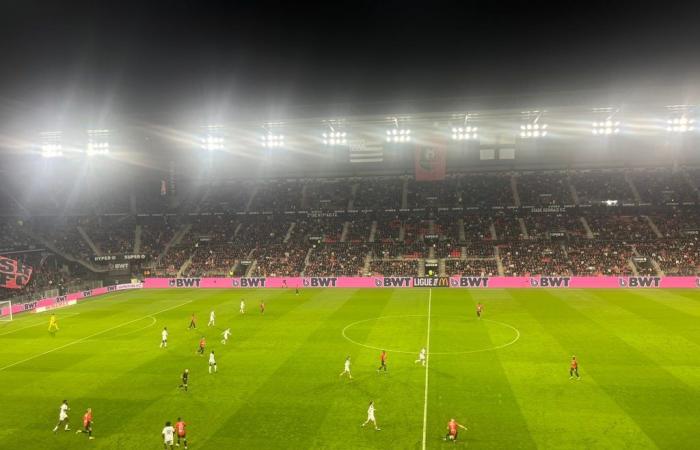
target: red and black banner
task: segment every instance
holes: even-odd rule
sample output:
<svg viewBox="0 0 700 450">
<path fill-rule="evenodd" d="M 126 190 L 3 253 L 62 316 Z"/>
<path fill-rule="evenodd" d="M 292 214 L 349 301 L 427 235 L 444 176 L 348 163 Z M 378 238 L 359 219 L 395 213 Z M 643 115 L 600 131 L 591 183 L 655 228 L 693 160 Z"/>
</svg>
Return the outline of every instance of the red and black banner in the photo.
<svg viewBox="0 0 700 450">
<path fill-rule="evenodd" d="M 33 268 L 20 262 L 0 255 L 0 287 L 12 289 L 21 289 L 29 282 Z"/>
<path fill-rule="evenodd" d="M 437 143 L 431 146 L 418 146 L 415 150 L 415 177 L 416 181 L 431 181 L 442 180 L 445 178 L 446 166 L 446 156 L 447 150 L 446 146 L 441 143 Z"/>
</svg>

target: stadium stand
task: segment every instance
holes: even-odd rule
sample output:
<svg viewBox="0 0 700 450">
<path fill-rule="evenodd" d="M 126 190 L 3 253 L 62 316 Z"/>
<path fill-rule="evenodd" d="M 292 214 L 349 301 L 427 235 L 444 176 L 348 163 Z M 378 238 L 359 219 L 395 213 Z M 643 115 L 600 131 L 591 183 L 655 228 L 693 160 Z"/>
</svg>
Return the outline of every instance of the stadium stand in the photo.
<svg viewBox="0 0 700 450">
<path fill-rule="evenodd" d="M 440 274 L 484 276 L 557 275 L 698 275 L 699 267 L 700 216 L 696 206 L 699 170 L 646 169 L 472 174 L 452 174 L 443 182 L 418 182 L 409 176 L 229 182 L 184 185 L 181 201 L 169 200 L 159 193 L 159 183 L 140 181 L 110 197 L 107 192 L 97 192 L 72 201 L 71 214 L 58 213 L 68 205 L 58 195 L 68 188 L 59 183 L 55 195 L 42 198 L 27 195 L 16 201 L 0 189 L 4 217 L 0 224 L 0 254 L 21 259 L 37 269 L 24 293 L 26 299 L 59 285 L 123 277 L 164 276 L 295 276 L 418 275 L 426 259 L 439 262 Z M 118 273 L 110 265 L 98 265 L 96 256 L 138 253 L 144 258 Z M 32 213 L 46 207 L 45 214 Z M 522 206 L 515 206 L 518 196 Z"/>
</svg>

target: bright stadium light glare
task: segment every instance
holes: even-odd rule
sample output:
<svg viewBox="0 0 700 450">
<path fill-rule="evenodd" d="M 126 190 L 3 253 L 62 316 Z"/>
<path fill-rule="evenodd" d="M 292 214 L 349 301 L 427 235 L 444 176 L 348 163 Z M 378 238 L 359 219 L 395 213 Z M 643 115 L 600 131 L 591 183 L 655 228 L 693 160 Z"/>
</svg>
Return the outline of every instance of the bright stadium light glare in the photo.
<svg viewBox="0 0 700 450">
<path fill-rule="evenodd" d="M 620 132 L 620 127 L 621 123 L 618 121 L 614 121 L 610 119 L 606 119 L 608 120 L 597 122 L 593 122 L 591 130 L 592 134 L 596 136 L 607 136 L 617 134 Z"/>
<path fill-rule="evenodd" d="M 40 143 L 41 156 L 45 158 L 50 158 L 59 157 L 63 156 L 63 149 L 61 141 L 62 136 L 62 132 L 58 131 L 54 131 L 52 132 L 43 132 L 40 134 L 41 144 Z"/>
<path fill-rule="evenodd" d="M 468 140 L 476 140 L 478 137 L 477 130 L 478 132 L 478 127 L 467 126 L 465 127 L 453 127 L 451 136 L 453 140 L 459 141 Z"/>
<path fill-rule="evenodd" d="M 220 151 L 225 149 L 225 141 L 223 131 L 223 127 L 216 125 L 210 125 L 205 127 L 204 135 L 201 139 L 200 145 L 202 149 L 209 151 Z"/>
<path fill-rule="evenodd" d="M 694 131 L 695 127 L 695 119 L 689 118 L 685 116 L 682 116 L 667 120 L 667 131 L 673 133 L 683 133 L 687 132 Z"/>
<path fill-rule="evenodd" d="M 540 138 L 548 136 L 548 124 L 541 124 L 537 122 L 532 122 L 534 123 L 521 124 L 519 136 L 524 139 L 535 138 Z"/>
<path fill-rule="evenodd" d="M 279 148 L 284 147 L 285 142 L 284 141 L 284 135 L 280 134 L 275 134 L 270 132 L 265 135 L 261 136 L 261 145 L 265 148 Z"/>
<path fill-rule="evenodd" d="M 410 142 L 412 138 L 410 129 L 402 129 L 394 128 L 386 131 L 387 135 L 386 142 L 397 143 L 405 143 Z"/>
<path fill-rule="evenodd" d="M 347 132 L 343 131 L 344 132 L 336 131 L 331 131 L 330 133 L 326 132 L 322 133 L 322 140 L 324 145 L 334 146 L 341 145 L 347 145 Z"/>
<path fill-rule="evenodd" d="M 88 156 L 105 155 L 110 153 L 109 130 L 103 129 L 95 129 L 91 130 L 87 130 L 88 140 L 86 147 L 86 153 Z"/>
</svg>

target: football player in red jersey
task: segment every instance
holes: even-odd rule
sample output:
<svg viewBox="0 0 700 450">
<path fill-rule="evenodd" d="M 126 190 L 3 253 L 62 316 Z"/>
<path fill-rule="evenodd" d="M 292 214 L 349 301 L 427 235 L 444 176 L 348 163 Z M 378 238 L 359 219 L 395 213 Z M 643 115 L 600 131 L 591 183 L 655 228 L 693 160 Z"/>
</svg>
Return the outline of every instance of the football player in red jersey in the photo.
<svg viewBox="0 0 700 450">
<path fill-rule="evenodd" d="M 578 363 L 576 359 L 576 356 L 572 356 L 572 358 L 570 366 L 570 378 L 568 379 L 573 379 L 573 378 L 575 374 L 576 378 L 580 380 L 580 377 L 578 369 Z"/>
<path fill-rule="evenodd" d="M 93 417 L 91 408 L 87 408 L 86 412 L 83 417 L 83 430 L 77 430 L 75 434 L 83 433 L 87 433 L 90 440 L 95 439 L 92 435 L 92 429 Z"/>
<path fill-rule="evenodd" d="M 179 416 L 175 425 L 175 429 L 177 437 L 177 441 L 175 445 L 179 447 L 181 439 L 182 439 L 184 445 L 184 449 L 187 450 L 188 446 L 187 444 L 186 429 L 186 422 L 182 421 L 182 420 Z"/>
<path fill-rule="evenodd" d="M 458 427 L 467 430 L 467 428 L 461 424 L 457 423 L 455 419 L 451 418 L 447 425 L 447 429 L 448 431 L 444 439 L 445 440 L 450 440 L 456 443 L 458 435 Z"/>
<path fill-rule="evenodd" d="M 378 372 L 382 370 L 383 369 L 386 373 L 387 369 L 386 362 L 387 358 L 387 354 L 386 350 L 384 350 L 381 352 L 380 359 L 380 365 L 378 369 L 377 370 Z"/>
</svg>

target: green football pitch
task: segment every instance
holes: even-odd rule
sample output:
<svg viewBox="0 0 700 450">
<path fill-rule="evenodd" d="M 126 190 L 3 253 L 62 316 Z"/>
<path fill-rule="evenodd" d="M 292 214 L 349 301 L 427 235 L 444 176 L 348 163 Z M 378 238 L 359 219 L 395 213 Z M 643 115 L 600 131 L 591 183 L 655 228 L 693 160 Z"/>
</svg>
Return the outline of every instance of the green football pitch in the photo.
<svg viewBox="0 0 700 450">
<path fill-rule="evenodd" d="M 190 449 L 365 449 L 471 448 L 476 449 L 552 448 L 593 449 L 700 449 L 700 292 L 688 290 L 616 290 L 304 289 L 298 297 L 292 290 L 145 290 L 116 293 L 56 311 L 60 330 L 53 336 L 47 332 L 48 314 L 23 314 L 0 326 L 0 424 L 0 449 L 162 449 L 161 431 L 166 421 L 186 420 Z M 87 406 L 93 408 L 95 441 L 74 433 Z M 63 398 L 69 400 L 71 432 L 52 433 Z M 217 355 L 218 373 L 209 375 L 207 358 L 195 354 L 202 335 Z M 443 442 L 446 424 L 453 417 L 470 429 L 460 432 L 458 443 Z M 374 400 L 379 431 L 362 426 L 370 400 Z M 570 356 L 579 358 L 581 379 L 569 379 Z M 423 346 L 429 347 L 428 370 L 414 362 Z M 180 373 L 187 367 L 190 371 L 189 392 L 179 391 Z M 351 356 L 353 380 L 339 377 L 347 355 Z M 377 373 L 380 349 L 388 350 L 387 373 Z M 159 348 L 161 329 L 167 325 L 170 335 L 168 348 Z M 233 333 L 227 346 L 221 343 L 221 332 L 229 326 Z M 191 313 L 198 317 L 197 331 L 187 330 Z M 216 310 L 216 326 L 207 328 L 208 313 Z M 238 310 L 240 298 L 246 298 L 248 311 L 242 316 Z M 476 319 L 475 304 L 484 304 L 484 319 Z M 258 311 L 261 299 L 267 306 L 264 316 Z"/>
</svg>

